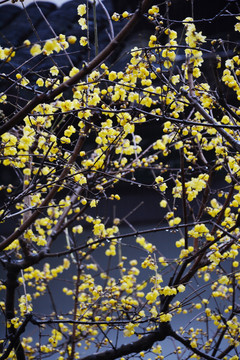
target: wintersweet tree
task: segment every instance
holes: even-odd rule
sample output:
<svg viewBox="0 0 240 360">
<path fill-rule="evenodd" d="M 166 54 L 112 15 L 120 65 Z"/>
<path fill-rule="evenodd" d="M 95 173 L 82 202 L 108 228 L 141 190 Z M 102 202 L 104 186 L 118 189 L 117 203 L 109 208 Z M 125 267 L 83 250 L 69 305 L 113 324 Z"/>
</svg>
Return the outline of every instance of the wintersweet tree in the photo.
<svg viewBox="0 0 240 360">
<path fill-rule="evenodd" d="M 87 34 L 78 39 L 61 35 L 32 44 L 26 39 L 23 45 L 35 59 L 49 58 L 53 63 L 47 74 L 42 75 L 40 64 L 23 75 L 20 65 L 11 75 L 1 74 L 1 79 L 8 85 L 0 97 L 2 106 L 1 135 L 1 168 L 12 182 L 1 184 L 1 222 L 4 232 L 0 244 L 1 279 L 0 292 L 2 338 L 0 359 L 76 359 L 89 360 L 112 359 L 162 359 L 167 358 L 182 359 L 239 360 L 240 312 L 239 294 L 240 284 L 239 260 L 240 148 L 240 60 L 237 44 L 226 39 L 207 38 L 191 16 L 177 22 L 150 0 L 143 0 L 134 13 L 110 14 L 108 23 L 128 19 L 127 23 L 102 51 L 80 69 L 73 66 L 67 73 L 54 64 L 54 55 L 64 53 L 68 58 L 73 44 L 88 48 L 88 8 L 84 2 L 78 6 L 79 24 Z M 132 192 L 138 186 L 153 192 L 161 214 L 158 223 L 137 229 L 127 213 L 122 217 L 102 211 L 109 206 L 121 209 L 121 190 Z M 115 70 L 105 61 L 143 15 L 154 25 L 147 47 L 131 49 L 125 69 Z M 9 64 L 18 57 L 19 48 L 0 48 L 1 63 Z M 230 16 L 234 18 L 236 35 L 240 30 L 240 18 L 226 7 L 215 17 Z M 163 241 L 167 241 L 170 230 L 178 239 L 163 252 Z M 148 237 L 155 233 L 159 239 L 153 245 Z M 18 97 L 12 102 L 12 89 L 17 89 Z M 134 248 L 135 258 L 129 258 L 129 248 Z M 42 310 L 41 302 L 51 304 Z M 166 347 L 161 342 L 166 339 L 170 341 Z"/>
</svg>

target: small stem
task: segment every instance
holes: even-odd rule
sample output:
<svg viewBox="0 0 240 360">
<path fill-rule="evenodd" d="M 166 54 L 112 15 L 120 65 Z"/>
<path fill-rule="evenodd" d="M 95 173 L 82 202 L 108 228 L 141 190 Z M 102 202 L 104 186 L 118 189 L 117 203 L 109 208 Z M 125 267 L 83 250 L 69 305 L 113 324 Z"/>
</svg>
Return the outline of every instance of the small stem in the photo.
<svg viewBox="0 0 240 360">
<path fill-rule="evenodd" d="M 8 358 L 12 349 L 15 348 L 16 350 L 16 356 L 17 360 L 25 360 L 24 350 L 23 349 L 21 344 L 19 340 L 20 335 L 24 332 L 27 324 L 31 319 L 32 315 L 31 314 L 27 314 L 24 321 L 23 322 L 16 332 L 10 343 L 7 348 L 4 352 L 2 356 L 1 355 L 0 360 L 4 360 Z"/>
<path fill-rule="evenodd" d="M 93 3 L 93 9 L 94 25 L 94 38 L 95 52 L 95 56 L 99 55 L 98 54 L 98 36 L 97 21 L 96 4 L 96 0 L 94 0 Z"/>
<path fill-rule="evenodd" d="M 74 306 L 74 319 L 76 322 L 77 317 L 78 299 L 79 291 L 79 287 L 80 277 L 82 270 L 81 266 L 78 262 L 77 279 L 75 287 L 75 291 Z M 68 358 L 68 360 L 73 360 L 74 358 L 75 353 L 76 335 L 77 325 L 74 321 L 73 323 L 71 341 L 71 353 Z"/>
<path fill-rule="evenodd" d="M 217 360 L 220 359 L 213 356 L 209 355 L 205 353 L 204 353 L 197 348 L 193 348 L 191 345 L 189 340 L 185 339 L 176 333 L 177 332 L 172 331 L 170 335 L 172 337 L 176 340 L 177 340 L 181 343 L 187 348 L 191 350 L 192 350 L 192 352 L 207 360 Z"/>
<path fill-rule="evenodd" d="M 5 303 L 6 309 L 6 326 L 9 322 L 11 323 L 9 328 L 7 327 L 8 336 L 10 340 L 10 344 L 6 351 L 2 356 L 0 360 L 7 358 L 12 348 L 15 348 L 16 360 L 25 360 L 24 350 L 20 341 L 20 336 L 19 338 L 20 333 L 16 330 L 11 322 L 15 315 L 14 306 L 15 300 L 15 296 L 16 288 L 18 287 L 18 283 L 17 279 L 19 274 L 20 269 L 18 266 L 10 265 L 7 270 L 6 293 L 6 299 Z M 24 325 L 22 332 L 24 331 L 25 327 Z"/>
<path fill-rule="evenodd" d="M 186 200 L 187 196 L 186 192 L 185 179 L 184 160 L 184 150 L 183 146 L 180 150 L 180 161 L 181 173 L 182 191 L 182 201 L 184 221 L 185 227 L 184 226 L 185 240 L 185 249 L 189 248 L 188 247 L 188 235 L 187 216 L 187 204 Z"/>
<path fill-rule="evenodd" d="M 214 226 L 213 227 L 211 231 L 211 235 L 212 235 L 216 232 L 217 228 L 217 225 L 220 224 L 223 217 L 226 209 L 230 202 L 231 201 L 234 190 L 235 183 L 232 183 L 231 189 L 230 190 L 224 203 L 220 212 L 219 213 Z"/>
<path fill-rule="evenodd" d="M 182 89 L 182 94 L 189 100 L 190 104 L 194 106 L 195 108 L 204 118 L 206 120 L 213 125 L 213 129 L 214 127 L 221 135 L 236 151 L 240 152 L 240 141 L 237 140 L 225 130 L 223 126 L 219 127 L 218 128 L 219 123 L 212 117 L 211 117 L 201 105 L 195 97 L 189 95 L 187 91 L 183 90 Z"/>
</svg>

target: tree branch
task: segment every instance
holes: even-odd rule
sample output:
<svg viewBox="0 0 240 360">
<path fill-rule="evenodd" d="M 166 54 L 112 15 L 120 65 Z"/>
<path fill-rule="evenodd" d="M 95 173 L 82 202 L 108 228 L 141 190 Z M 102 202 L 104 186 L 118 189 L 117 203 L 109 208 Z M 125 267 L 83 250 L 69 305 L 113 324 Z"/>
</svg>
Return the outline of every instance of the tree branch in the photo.
<svg viewBox="0 0 240 360">
<path fill-rule="evenodd" d="M 225 140 L 229 142 L 232 147 L 239 152 L 240 152 L 240 141 L 239 141 L 235 139 L 227 132 L 223 129 L 224 125 L 223 124 L 220 128 L 219 125 L 215 120 L 215 119 L 211 117 L 194 97 L 190 96 L 186 90 L 182 89 L 182 93 L 189 101 L 195 108 L 205 119 L 206 120 L 213 125 L 213 126 L 222 136 Z"/>
<path fill-rule="evenodd" d="M 72 155 L 63 170 L 59 177 L 58 181 L 53 187 L 46 197 L 42 202 L 39 208 L 41 208 L 49 204 L 49 203 L 57 192 L 59 188 L 61 181 L 63 181 L 66 176 L 70 170 L 71 166 L 75 161 L 82 147 L 86 137 L 86 135 L 89 131 L 91 126 L 90 124 L 86 124 L 85 128 L 84 135 L 79 136 L 79 138 L 75 147 Z M 8 238 L 1 242 L 0 247 L 0 251 L 1 251 L 9 245 L 23 233 L 32 223 L 36 220 L 40 213 L 40 209 L 36 209 L 32 214 L 16 231 L 11 234 Z"/>
<path fill-rule="evenodd" d="M 1 355 L 0 360 L 4 360 L 7 359 L 12 349 L 15 348 L 17 359 L 18 360 L 24 360 L 25 358 L 24 352 L 21 344 L 19 339 L 21 334 L 24 332 L 27 324 L 31 319 L 32 315 L 31 314 L 27 314 L 24 321 L 23 322 L 16 332 L 14 336 L 11 340 L 10 343 L 7 348 L 4 352 L 2 356 Z"/>
<path fill-rule="evenodd" d="M 59 95 L 69 88 L 77 83 L 85 76 L 90 73 L 95 68 L 108 58 L 111 54 L 117 47 L 122 40 L 129 34 L 138 22 L 143 14 L 145 13 L 150 6 L 153 0 L 143 0 L 141 6 L 137 9 L 132 17 L 119 33 L 115 37 L 90 63 L 82 68 L 79 72 L 69 79 L 61 84 L 57 88 L 42 94 L 36 96 L 14 116 L 10 120 L 0 127 L 0 135 L 10 130 L 14 126 L 18 125 L 36 106 L 42 103 L 52 101 L 55 97 Z"/>
<path fill-rule="evenodd" d="M 162 322 L 156 331 L 142 337 L 138 340 L 125 345 L 121 345 L 119 348 L 108 350 L 104 352 L 100 353 L 96 353 L 85 357 L 81 360 L 114 360 L 123 356 L 129 355 L 130 354 L 137 353 L 151 349 L 151 348 L 156 341 L 163 341 L 166 337 L 170 335 L 172 331 L 169 323 Z"/>
<path fill-rule="evenodd" d="M 6 266 L 7 270 L 6 293 L 6 299 L 5 303 L 6 309 L 6 322 L 10 321 L 15 316 L 14 309 L 14 305 L 16 288 L 18 287 L 18 283 L 17 278 L 19 273 L 20 267 L 17 265 L 13 265 L 9 264 Z M 7 349 L 3 354 L 0 359 L 6 359 L 14 347 L 17 360 L 25 360 L 24 350 L 20 341 L 20 337 L 21 331 L 23 332 L 27 323 L 28 322 L 24 322 L 17 332 L 12 323 L 7 330 L 10 339 L 10 343 Z"/>
<path fill-rule="evenodd" d="M 213 356 L 209 355 L 205 353 L 204 353 L 197 348 L 193 348 L 190 343 L 190 341 L 185 339 L 176 333 L 177 332 L 172 331 L 170 335 L 172 337 L 176 340 L 183 344 L 184 346 L 190 350 L 194 351 L 192 352 L 207 360 L 217 360 L 220 359 Z"/>
</svg>

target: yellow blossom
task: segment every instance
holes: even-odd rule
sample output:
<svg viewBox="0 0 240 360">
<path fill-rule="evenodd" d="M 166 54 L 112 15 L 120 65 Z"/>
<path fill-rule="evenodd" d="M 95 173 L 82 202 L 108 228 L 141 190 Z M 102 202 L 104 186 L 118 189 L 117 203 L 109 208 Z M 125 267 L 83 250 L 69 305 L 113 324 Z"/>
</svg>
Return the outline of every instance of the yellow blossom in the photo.
<svg viewBox="0 0 240 360">
<path fill-rule="evenodd" d="M 235 31 L 236 31 L 240 32 L 240 22 L 239 22 L 235 24 Z M 236 19 L 239 20 L 240 20 L 240 16 L 237 16 Z"/>
<path fill-rule="evenodd" d="M 87 28 L 87 23 L 85 18 L 80 18 L 78 21 L 79 25 L 80 25 L 82 30 L 86 30 Z"/>
<path fill-rule="evenodd" d="M 80 45 L 82 46 L 86 46 L 88 43 L 87 37 L 82 36 L 80 39 Z"/>
<path fill-rule="evenodd" d="M 84 16 L 82 15 L 86 14 L 86 5 L 84 4 L 80 4 L 79 6 L 78 4 L 77 11 L 79 16 Z"/>
<path fill-rule="evenodd" d="M 32 56 L 36 56 L 40 54 L 42 51 L 40 44 L 35 44 L 31 47 L 30 52 Z"/>
</svg>

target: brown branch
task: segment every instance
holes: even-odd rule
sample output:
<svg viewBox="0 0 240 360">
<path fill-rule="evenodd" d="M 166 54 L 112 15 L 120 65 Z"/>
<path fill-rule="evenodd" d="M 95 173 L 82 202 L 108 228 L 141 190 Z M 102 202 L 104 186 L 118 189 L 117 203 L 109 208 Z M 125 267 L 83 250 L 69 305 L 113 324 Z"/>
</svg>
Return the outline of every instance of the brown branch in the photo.
<svg viewBox="0 0 240 360">
<path fill-rule="evenodd" d="M 212 236 L 215 233 L 217 225 L 219 225 L 221 222 L 224 215 L 225 211 L 231 200 L 233 195 L 234 190 L 235 182 L 233 182 L 231 188 L 223 205 L 221 211 L 220 211 L 213 227 L 210 233 Z"/>
<path fill-rule="evenodd" d="M 90 124 L 86 124 L 84 132 L 84 135 L 79 136 L 79 138 L 71 156 L 68 162 L 59 177 L 58 181 L 53 187 L 48 194 L 39 207 L 43 207 L 49 204 L 49 203 L 58 191 L 61 182 L 66 176 L 70 170 L 71 166 L 75 161 L 85 141 L 86 136 L 89 131 L 91 127 Z M 39 209 L 36 209 L 32 214 L 15 232 L 11 234 L 8 238 L 1 242 L 0 247 L 0 252 L 8 246 L 24 232 L 38 217 L 41 213 Z"/>
<path fill-rule="evenodd" d="M 164 323 L 164 322 L 160 324 L 159 329 L 149 334 L 142 337 L 137 341 L 122 345 L 118 348 L 105 351 L 101 353 L 96 353 L 85 357 L 81 360 L 114 360 L 121 357 L 135 353 L 150 350 L 154 343 L 158 341 L 163 341 L 166 337 L 170 335 L 171 331 L 171 327 L 169 323 Z"/>
<path fill-rule="evenodd" d="M 31 314 L 27 314 L 25 318 L 25 319 L 21 325 L 17 330 L 15 334 L 11 340 L 6 350 L 5 350 L 0 358 L 0 360 L 4 360 L 8 358 L 9 358 L 10 353 L 14 347 L 14 350 L 15 348 L 17 360 L 25 360 L 24 350 L 23 349 L 21 344 L 19 340 L 20 336 L 25 330 L 26 326 L 31 319 L 32 315 Z"/>
<path fill-rule="evenodd" d="M 20 267 L 16 265 L 7 264 L 6 268 L 7 268 L 6 294 L 5 307 L 6 305 L 6 322 L 11 322 L 11 319 L 15 317 L 14 308 L 15 296 L 16 288 L 18 287 L 18 283 L 17 279 L 20 271 Z M 14 348 L 17 360 L 25 360 L 25 357 L 23 348 L 19 338 L 20 334 L 20 329 L 25 329 L 26 324 L 17 331 L 11 323 L 9 329 L 7 326 L 7 332 L 10 340 L 10 344 L 0 359 L 4 359 L 8 358 L 10 351 Z"/>
<path fill-rule="evenodd" d="M 186 259 L 184 263 L 189 264 L 192 260 L 196 259 L 193 265 L 188 272 L 183 278 L 179 277 L 178 276 L 178 281 L 174 283 L 175 286 L 181 283 L 184 284 L 184 283 L 188 283 L 197 271 L 200 268 L 209 264 L 210 262 L 206 252 L 209 248 L 213 244 L 218 242 L 221 238 L 227 235 L 233 238 L 233 239 L 226 244 L 226 245 L 221 248 L 220 252 L 223 253 L 223 252 L 228 250 L 233 243 L 237 241 L 236 237 L 235 237 L 230 233 L 233 231 L 239 226 L 240 219 L 240 215 L 238 217 L 235 224 L 227 231 L 221 228 L 222 234 L 219 236 L 214 240 L 208 243 L 195 254 Z M 220 228 L 220 226 L 216 224 L 217 227 Z"/>
<path fill-rule="evenodd" d="M 78 301 L 79 291 L 79 287 L 80 277 L 82 270 L 82 268 L 79 262 L 78 261 L 77 267 L 78 265 L 77 276 L 77 280 L 75 286 L 75 291 L 74 304 L 73 315 L 75 321 L 77 318 L 77 311 L 79 303 Z M 68 360 L 74 360 L 75 352 L 75 347 L 77 339 L 76 333 L 77 327 L 77 325 L 74 321 L 72 329 L 71 342 L 71 352 L 69 355 Z"/>
<path fill-rule="evenodd" d="M 59 234 L 59 230 L 63 231 L 64 228 L 67 228 L 62 226 L 67 215 L 72 208 L 75 203 L 80 195 L 82 188 L 83 187 L 79 186 L 72 196 L 70 201 L 70 205 L 64 209 L 62 214 L 59 218 L 57 223 L 52 230 L 52 231 L 47 240 L 47 248 L 49 249 L 53 240 L 56 236 L 56 234 Z M 74 217 L 75 219 L 78 215 L 79 217 L 79 213 L 78 212 Z"/>
<path fill-rule="evenodd" d="M 189 248 L 188 247 L 188 235 L 187 216 L 187 200 L 186 202 L 187 196 L 186 191 L 185 178 L 184 159 L 184 150 L 183 146 L 180 150 L 180 164 L 181 172 L 182 190 L 182 200 L 183 214 L 185 227 L 184 229 L 185 245 L 185 249 Z"/>
<path fill-rule="evenodd" d="M 106 242 L 106 240 L 110 241 L 112 240 L 123 239 L 128 237 L 132 237 L 140 235 L 145 234 L 153 233 L 162 231 L 162 232 L 176 229 L 183 228 L 187 225 L 184 224 L 173 227 L 169 226 L 165 227 L 154 228 L 143 230 L 137 230 L 133 232 L 118 235 L 114 236 L 106 237 L 101 238 L 94 241 L 89 244 L 80 245 L 80 246 L 73 248 L 60 252 L 48 254 L 45 254 L 45 257 L 58 257 L 67 255 L 77 251 L 85 249 L 86 247 L 101 243 Z M 194 223 L 189 223 L 188 226 L 192 226 L 196 225 L 195 221 Z M 196 257 L 192 256 L 189 261 L 190 263 L 192 259 Z M 209 246 L 214 243 L 213 242 L 209 242 Z M 208 221 L 204 221 L 201 223 L 208 223 Z"/>
<path fill-rule="evenodd" d="M 214 170 L 216 166 L 214 166 L 209 172 L 209 177 L 204 191 L 203 194 L 201 201 L 201 205 L 198 211 L 198 213 L 196 219 L 198 221 L 200 220 L 206 208 L 207 203 L 209 198 L 210 191 L 210 187 L 212 180 L 213 174 L 213 170 Z"/>
<path fill-rule="evenodd" d="M 213 356 L 209 355 L 205 353 L 204 353 L 197 348 L 193 348 L 191 345 L 189 340 L 185 339 L 176 333 L 177 332 L 172 331 L 170 335 L 172 337 L 176 340 L 183 344 L 183 345 L 194 353 L 207 360 L 216 360 L 220 359 Z"/>
<path fill-rule="evenodd" d="M 240 152 L 240 141 L 237 140 L 232 137 L 228 132 L 224 130 L 223 125 L 220 127 L 216 120 L 208 114 L 205 110 L 200 104 L 195 97 L 190 96 L 186 90 L 182 89 L 182 94 L 189 100 L 190 104 L 194 106 L 195 108 L 204 118 L 206 120 L 213 125 L 213 129 L 214 127 L 222 136 L 236 151 Z"/>
</svg>

